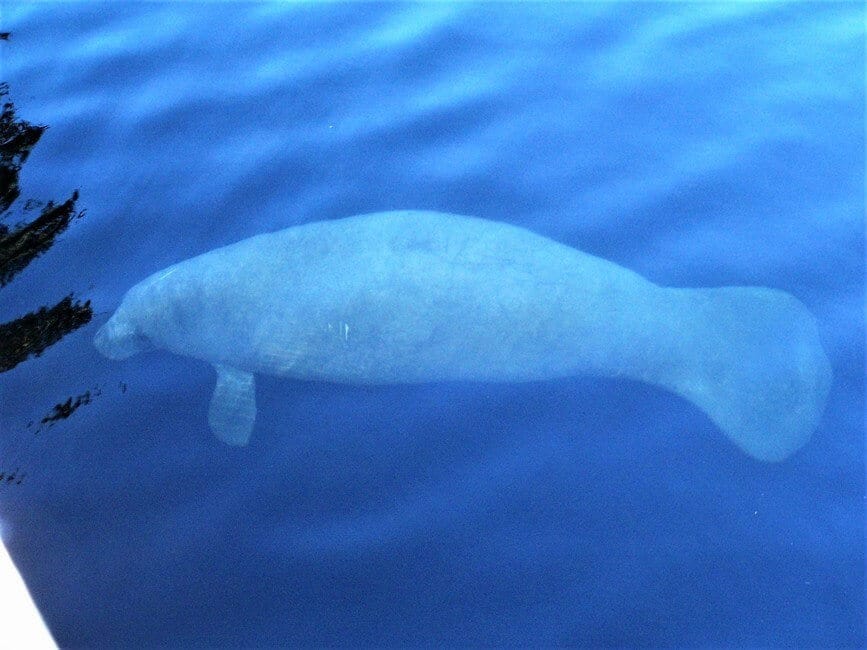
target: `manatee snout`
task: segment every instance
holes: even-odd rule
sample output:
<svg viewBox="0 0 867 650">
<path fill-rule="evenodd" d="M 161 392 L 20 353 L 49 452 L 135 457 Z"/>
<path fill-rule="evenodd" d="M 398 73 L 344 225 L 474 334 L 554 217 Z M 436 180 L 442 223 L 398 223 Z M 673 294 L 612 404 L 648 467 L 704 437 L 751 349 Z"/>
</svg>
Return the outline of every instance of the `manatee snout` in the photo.
<svg viewBox="0 0 867 650">
<path fill-rule="evenodd" d="M 137 332 L 133 327 L 119 319 L 117 313 L 99 329 L 94 338 L 94 345 L 101 354 L 109 359 L 118 360 L 125 359 L 137 353 L 150 348 L 151 346 L 147 338 Z"/>
</svg>

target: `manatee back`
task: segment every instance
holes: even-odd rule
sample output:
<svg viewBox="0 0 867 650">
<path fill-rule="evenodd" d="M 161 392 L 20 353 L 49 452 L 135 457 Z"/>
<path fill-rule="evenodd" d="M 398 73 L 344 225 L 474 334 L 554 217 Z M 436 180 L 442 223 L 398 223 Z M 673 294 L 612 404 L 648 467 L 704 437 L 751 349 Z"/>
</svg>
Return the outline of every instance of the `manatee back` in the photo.
<svg viewBox="0 0 867 650">
<path fill-rule="evenodd" d="M 516 381 L 570 375 L 595 364 L 590 357 L 606 358 L 623 324 L 599 322 L 612 312 L 626 313 L 635 293 L 654 286 L 626 269 L 515 226 L 475 218 L 428 212 L 407 211 L 375 214 L 310 224 L 241 242 L 232 254 L 240 258 L 264 260 L 238 290 L 259 295 L 259 320 L 253 324 L 258 371 L 303 378 L 360 383 L 393 383 L 456 380 Z"/>
</svg>

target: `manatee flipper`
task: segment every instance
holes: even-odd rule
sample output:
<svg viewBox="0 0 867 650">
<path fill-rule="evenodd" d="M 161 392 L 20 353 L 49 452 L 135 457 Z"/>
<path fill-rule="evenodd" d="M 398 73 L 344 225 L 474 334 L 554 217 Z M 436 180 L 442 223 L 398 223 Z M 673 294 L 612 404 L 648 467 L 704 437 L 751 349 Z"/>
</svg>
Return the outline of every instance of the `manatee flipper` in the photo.
<svg viewBox="0 0 867 650">
<path fill-rule="evenodd" d="M 209 425 L 216 436 L 225 443 L 236 446 L 243 446 L 248 443 L 254 424 L 256 412 L 255 395 L 255 383 L 253 374 L 229 366 L 214 364 L 217 375 L 217 381 L 210 404 L 208 418 Z"/>
</svg>

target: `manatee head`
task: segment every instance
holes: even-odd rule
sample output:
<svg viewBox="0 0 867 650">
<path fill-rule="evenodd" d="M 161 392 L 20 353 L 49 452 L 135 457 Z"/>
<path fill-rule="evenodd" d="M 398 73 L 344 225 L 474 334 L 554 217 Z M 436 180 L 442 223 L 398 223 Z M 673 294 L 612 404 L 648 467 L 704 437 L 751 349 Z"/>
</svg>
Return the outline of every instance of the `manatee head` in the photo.
<svg viewBox="0 0 867 650">
<path fill-rule="evenodd" d="M 163 346 L 157 344 L 160 338 L 159 332 L 155 325 L 154 314 L 158 312 L 157 306 L 162 298 L 159 292 L 161 281 L 167 273 L 162 272 L 148 278 L 129 289 L 123 298 L 121 303 L 109 320 L 99 329 L 94 338 L 94 345 L 101 354 L 111 359 L 118 360 L 125 359 L 135 354 Z"/>
<path fill-rule="evenodd" d="M 137 322 L 135 310 L 129 308 L 126 299 L 107 322 L 99 329 L 94 338 L 94 344 L 98 351 L 105 357 L 116 360 L 125 359 L 137 353 L 148 350 L 154 347 L 149 337 L 142 331 Z"/>
<path fill-rule="evenodd" d="M 211 292 L 207 291 L 208 279 L 207 266 L 193 260 L 176 265 L 155 273 L 129 289 L 116 311 L 95 335 L 94 344 L 101 354 L 115 360 L 125 359 L 137 353 L 154 349 L 161 349 L 185 356 L 221 362 L 231 353 L 237 340 L 236 332 L 228 325 L 226 316 L 236 312 L 231 301 L 214 298 Z M 217 265 L 215 286 L 222 287 L 225 265 Z"/>
</svg>

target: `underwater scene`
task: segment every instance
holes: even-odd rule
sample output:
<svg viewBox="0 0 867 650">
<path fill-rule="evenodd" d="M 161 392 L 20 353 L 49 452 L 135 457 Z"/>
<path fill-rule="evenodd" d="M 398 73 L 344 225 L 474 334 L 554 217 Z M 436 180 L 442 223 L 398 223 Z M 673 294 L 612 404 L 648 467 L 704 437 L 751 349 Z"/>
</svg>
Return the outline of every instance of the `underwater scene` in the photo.
<svg viewBox="0 0 867 650">
<path fill-rule="evenodd" d="M 865 645 L 865 8 L 852 2 L 12 2 L 1 0 L 0 19 L 0 536 L 56 644 L 62 647 L 340 647 L 859 648 Z"/>
</svg>

